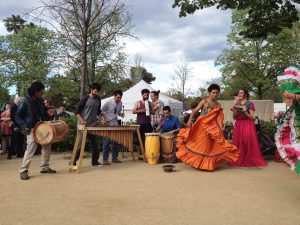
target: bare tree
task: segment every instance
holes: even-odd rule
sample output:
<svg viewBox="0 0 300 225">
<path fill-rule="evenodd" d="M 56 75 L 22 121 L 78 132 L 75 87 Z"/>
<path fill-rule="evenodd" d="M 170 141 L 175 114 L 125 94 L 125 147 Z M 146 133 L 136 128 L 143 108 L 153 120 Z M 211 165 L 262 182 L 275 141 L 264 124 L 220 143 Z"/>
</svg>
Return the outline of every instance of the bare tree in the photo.
<svg viewBox="0 0 300 225">
<path fill-rule="evenodd" d="M 138 81 L 142 80 L 142 74 L 144 66 L 144 65 L 142 61 L 142 55 L 138 54 L 137 53 L 134 57 L 134 70 L 132 70 L 132 76 L 133 82 L 134 84 L 140 82 Z"/>
<path fill-rule="evenodd" d="M 67 64 L 73 68 L 80 68 L 80 85 L 81 89 L 80 94 L 81 99 L 85 93 L 88 80 L 88 74 L 92 75 L 91 80 L 95 80 L 95 73 L 96 67 L 100 64 L 104 64 L 105 53 L 107 53 L 107 49 L 118 44 L 118 38 L 125 36 L 130 36 L 130 17 L 126 10 L 126 6 L 119 0 L 49 0 L 40 7 L 33 10 L 30 14 L 53 25 L 59 34 L 61 40 L 66 47 L 64 51 L 67 57 Z"/>
<path fill-rule="evenodd" d="M 190 69 L 189 63 L 185 60 L 181 60 L 179 64 L 176 64 L 175 69 L 175 75 L 173 78 L 175 85 L 176 85 L 175 90 L 177 90 L 180 94 L 181 92 L 181 102 L 182 100 L 184 107 L 185 105 L 185 96 L 187 93 L 187 82 L 192 76 L 191 67 Z"/>
</svg>

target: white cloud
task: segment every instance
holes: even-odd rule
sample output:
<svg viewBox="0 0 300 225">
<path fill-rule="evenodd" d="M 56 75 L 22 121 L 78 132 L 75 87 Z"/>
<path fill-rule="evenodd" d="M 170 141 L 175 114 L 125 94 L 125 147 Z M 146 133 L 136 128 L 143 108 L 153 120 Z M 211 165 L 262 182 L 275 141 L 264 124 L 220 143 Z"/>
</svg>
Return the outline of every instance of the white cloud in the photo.
<svg viewBox="0 0 300 225">
<path fill-rule="evenodd" d="M 189 80 L 187 86 L 191 88 L 191 92 L 196 93 L 200 86 L 204 86 L 207 81 L 221 76 L 220 72 L 214 66 L 214 60 L 221 52 L 226 45 L 226 35 L 229 31 L 230 25 L 230 12 L 218 10 L 214 8 L 205 9 L 183 18 L 179 18 L 178 13 L 178 9 L 172 9 L 172 0 L 163 1 L 157 0 L 149 1 L 131 0 L 132 6 L 132 11 L 135 34 L 141 40 L 127 40 L 125 50 L 132 60 L 136 54 L 141 55 L 145 66 L 148 71 L 154 74 L 157 79 L 153 84 L 154 88 L 166 91 L 174 86 L 172 79 L 174 75 L 174 69 L 177 62 L 182 59 L 189 61 L 192 68 L 193 77 Z"/>
<path fill-rule="evenodd" d="M 122 0 L 127 4 L 132 16 L 132 22 L 135 26 L 133 29 L 133 34 L 141 39 L 139 40 L 132 39 L 125 40 L 126 46 L 125 51 L 129 57 L 128 61 L 132 62 L 136 54 L 142 55 L 144 65 L 149 72 L 153 73 L 157 79 L 153 84 L 154 88 L 166 91 L 172 88 L 175 64 L 182 59 L 189 61 L 192 68 L 193 76 L 188 83 L 194 93 L 202 85 L 213 78 L 219 77 L 220 73 L 213 63 L 215 59 L 226 45 L 226 35 L 229 31 L 230 27 L 230 20 L 231 12 L 218 10 L 214 8 L 210 8 L 195 12 L 195 14 L 180 18 L 178 17 L 179 8 L 173 9 L 172 4 L 174 0 L 154 0 L 150 1 L 134 0 Z M 0 1 L 0 18 L 4 19 L 8 16 L 20 14 L 22 16 L 25 11 L 38 5 L 41 1 L 33 0 L 10 0 L 10 1 Z M 5 28 L 2 22 L 0 22 L 0 34 L 2 35 L 7 33 Z"/>
<path fill-rule="evenodd" d="M 0 35 L 4 35 L 8 33 L 7 32 L 5 25 L 4 27 L 4 22 L 0 21 Z"/>
<path fill-rule="evenodd" d="M 186 87 L 190 90 L 189 96 L 190 95 L 196 94 L 199 88 L 205 86 L 207 81 L 209 81 L 213 79 L 221 76 L 220 72 L 214 67 L 214 61 L 194 61 L 189 63 L 189 68 L 191 68 L 191 76 L 187 83 Z M 145 67 L 157 78 L 152 85 L 154 89 L 160 90 L 163 92 L 167 92 L 170 88 L 174 88 L 175 84 L 173 80 L 175 73 L 176 62 L 173 64 L 149 64 L 145 63 Z"/>
</svg>

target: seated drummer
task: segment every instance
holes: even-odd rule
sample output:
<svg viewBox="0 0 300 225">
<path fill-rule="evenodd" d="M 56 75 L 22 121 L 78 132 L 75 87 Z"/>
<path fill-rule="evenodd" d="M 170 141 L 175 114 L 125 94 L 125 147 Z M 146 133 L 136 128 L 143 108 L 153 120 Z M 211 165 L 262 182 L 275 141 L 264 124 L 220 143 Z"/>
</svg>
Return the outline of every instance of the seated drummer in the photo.
<svg viewBox="0 0 300 225">
<path fill-rule="evenodd" d="M 114 97 L 105 103 L 102 108 L 102 116 L 104 120 L 104 124 L 110 126 L 118 126 L 118 116 L 124 117 L 124 113 L 122 113 L 122 103 L 121 98 L 122 100 L 123 93 L 121 90 L 117 90 L 115 91 L 114 92 Z M 109 147 L 110 139 L 106 137 L 103 140 L 103 164 L 106 165 L 110 165 L 109 160 L 108 162 L 109 154 Z M 118 154 L 117 143 L 113 141 L 112 142 L 112 162 L 115 163 L 121 163 L 121 162 L 118 158 Z"/>
<path fill-rule="evenodd" d="M 169 106 L 164 106 L 163 109 L 163 116 L 161 120 L 160 126 L 155 130 L 158 132 L 164 133 L 167 132 L 174 132 L 178 131 L 181 127 L 178 117 L 171 115 L 171 110 Z"/>
</svg>

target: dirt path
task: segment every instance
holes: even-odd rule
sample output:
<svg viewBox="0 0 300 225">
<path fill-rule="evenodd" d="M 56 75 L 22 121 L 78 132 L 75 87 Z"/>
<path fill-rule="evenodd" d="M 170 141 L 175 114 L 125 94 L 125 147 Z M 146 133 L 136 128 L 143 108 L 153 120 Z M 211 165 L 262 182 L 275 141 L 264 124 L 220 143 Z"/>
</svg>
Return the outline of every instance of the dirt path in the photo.
<svg viewBox="0 0 300 225">
<path fill-rule="evenodd" d="M 52 166 L 59 173 L 54 175 L 39 175 L 39 167 L 40 157 L 35 157 L 31 165 L 30 172 L 31 180 L 22 182 L 19 178 L 18 169 L 21 159 L 5 160 L 0 158 L 0 225 L 7 225 L 97 225 L 108 224 L 141 225 L 156 224 L 191 225 L 196 224 L 211 225 L 293 225 L 300 224 L 300 177 L 290 171 L 286 165 L 280 163 L 270 162 L 268 167 L 263 169 L 247 169 L 239 168 L 235 169 L 224 166 L 219 170 L 214 172 L 201 172 L 181 163 L 176 165 L 177 172 L 171 173 L 163 173 L 160 165 L 150 166 L 141 161 L 132 161 L 127 159 L 121 164 L 95 168 L 90 167 L 89 159 L 85 159 L 82 174 L 68 174 L 67 169 L 68 161 L 61 155 L 52 155 Z"/>
</svg>

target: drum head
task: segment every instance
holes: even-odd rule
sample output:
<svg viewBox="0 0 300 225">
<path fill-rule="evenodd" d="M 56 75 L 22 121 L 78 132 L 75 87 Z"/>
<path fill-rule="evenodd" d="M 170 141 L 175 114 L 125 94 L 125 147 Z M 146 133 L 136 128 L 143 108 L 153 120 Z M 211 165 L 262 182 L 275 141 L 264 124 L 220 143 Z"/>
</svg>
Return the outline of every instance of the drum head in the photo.
<svg viewBox="0 0 300 225">
<path fill-rule="evenodd" d="M 41 123 L 36 126 L 35 131 L 34 137 L 36 141 L 40 144 L 49 144 L 53 140 L 53 136 L 54 136 L 52 128 L 49 124 L 45 123 Z"/>
<path fill-rule="evenodd" d="M 159 136 L 159 133 L 145 133 L 145 136 Z"/>
<path fill-rule="evenodd" d="M 173 134 L 161 134 L 160 136 L 161 138 L 170 139 L 174 138 L 176 136 Z"/>
</svg>

